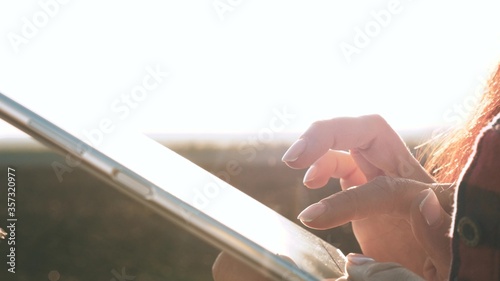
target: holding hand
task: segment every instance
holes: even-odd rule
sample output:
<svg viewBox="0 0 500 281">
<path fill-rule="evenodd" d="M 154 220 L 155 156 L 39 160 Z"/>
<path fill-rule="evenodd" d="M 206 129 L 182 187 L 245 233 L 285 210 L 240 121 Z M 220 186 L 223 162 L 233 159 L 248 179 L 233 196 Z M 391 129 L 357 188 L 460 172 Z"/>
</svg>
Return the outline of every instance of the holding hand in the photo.
<svg viewBox="0 0 500 281">
<path fill-rule="evenodd" d="M 398 281 L 402 280 L 411 281 L 424 281 L 421 277 L 407 269 L 396 263 L 386 262 L 388 263 L 382 263 L 376 262 L 372 259 L 362 255 L 356 254 L 348 254 L 347 259 L 346 270 L 348 274 L 348 277 L 344 277 L 336 280 L 337 281 L 368 281 L 366 280 L 375 281 Z"/>
</svg>

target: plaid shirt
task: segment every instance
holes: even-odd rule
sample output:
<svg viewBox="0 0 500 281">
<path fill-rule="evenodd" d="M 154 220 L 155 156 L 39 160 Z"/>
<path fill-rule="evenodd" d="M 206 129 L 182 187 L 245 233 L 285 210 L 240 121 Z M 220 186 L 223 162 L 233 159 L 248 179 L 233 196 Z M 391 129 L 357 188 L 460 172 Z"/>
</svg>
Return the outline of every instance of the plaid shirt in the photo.
<svg viewBox="0 0 500 281">
<path fill-rule="evenodd" d="M 453 257 L 450 280 L 466 281 L 471 280 L 500 280 L 500 115 L 498 115 L 492 123 L 484 129 L 476 144 L 475 152 L 460 180 L 457 196 L 452 245 Z"/>
</svg>

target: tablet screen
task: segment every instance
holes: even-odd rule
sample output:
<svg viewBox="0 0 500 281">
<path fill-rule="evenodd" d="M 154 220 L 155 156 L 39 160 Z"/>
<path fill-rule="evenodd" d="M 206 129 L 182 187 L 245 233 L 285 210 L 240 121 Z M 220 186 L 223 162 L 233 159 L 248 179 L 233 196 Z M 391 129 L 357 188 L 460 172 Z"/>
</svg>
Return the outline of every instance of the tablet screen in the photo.
<svg viewBox="0 0 500 281">
<path fill-rule="evenodd" d="M 222 249 L 230 252 L 256 268 L 277 278 L 285 278 L 289 280 L 316 280 L 341 276 L 344 265 L 344 257 L 340 251 L 286 219 L 277 213 L 184 158 L 139 132 L 129 128 L 115 130 L 98 143 L 93 143 L 87 139 L 79 139 L 4 96 L 1 96 L 0 111 L 3 118 L 45 143 L 57 148 L 69 157 L 77 157 L 76 162 L 111 182 L 120 190 L 130 195 L 205 240 Z M 290 258 L 294 263 L 282 258 L 282 255 Z"/>
</svg>

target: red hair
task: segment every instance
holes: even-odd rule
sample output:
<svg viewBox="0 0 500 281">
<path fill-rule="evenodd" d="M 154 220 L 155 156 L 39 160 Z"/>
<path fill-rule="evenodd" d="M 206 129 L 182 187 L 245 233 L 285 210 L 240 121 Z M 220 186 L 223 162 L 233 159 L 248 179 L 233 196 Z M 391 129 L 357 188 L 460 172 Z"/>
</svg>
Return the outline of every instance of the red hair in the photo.
<svg viewBox="0 0 500 281">
<path fill-rule="evenodd" d="M 500 112 L 500 66 L 499 64 L 488 82 L 483 94 L 475 111 L 473 111 L 463 125 L 432 141 L 431 145 L 424 148 L 422 155 L 427 157 L 424 167 L 431 173 L 437 182 L 446 183 L 452 183 L 457 181 L 463 169 L 473 152 L 473 148 L 476 138 L 484 127 Z"/>
</svg>

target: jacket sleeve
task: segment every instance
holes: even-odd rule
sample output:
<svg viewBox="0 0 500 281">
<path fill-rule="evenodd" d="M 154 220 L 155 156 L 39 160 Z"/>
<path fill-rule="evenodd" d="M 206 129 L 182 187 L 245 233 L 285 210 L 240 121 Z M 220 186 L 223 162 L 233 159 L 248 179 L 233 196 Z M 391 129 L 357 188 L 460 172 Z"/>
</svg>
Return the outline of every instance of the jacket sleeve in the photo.
<svg viewBox="0 0 500 281">
<path fill-rule="evenodd" d="M 476 141 L 475 150 L 462 174 L 459 184 L 456 201 L 456 207 L 453 226 L 453 233 L 452 246 L 453 256 L 450 279 L 463 281 L 474 280 L 500 280 L 500 114 L 484 129 Z"/>
</svg>

